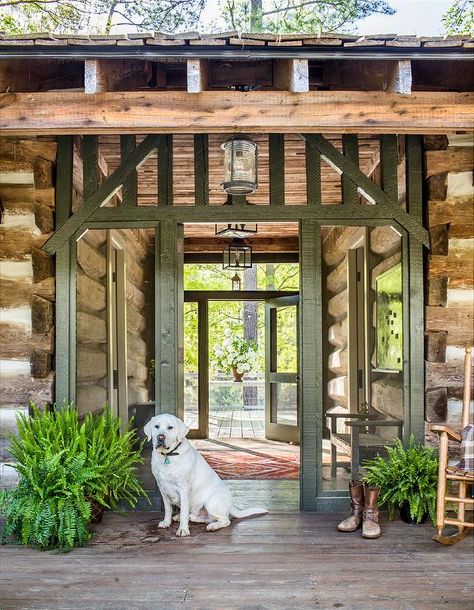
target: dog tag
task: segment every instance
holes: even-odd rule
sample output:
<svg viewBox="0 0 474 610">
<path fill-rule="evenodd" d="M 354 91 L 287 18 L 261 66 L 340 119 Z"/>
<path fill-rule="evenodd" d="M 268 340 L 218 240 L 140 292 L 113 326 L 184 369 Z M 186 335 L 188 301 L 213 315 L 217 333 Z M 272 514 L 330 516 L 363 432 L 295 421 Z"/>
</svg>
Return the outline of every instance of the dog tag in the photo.
<svg viewBox="0 0 474 610">
<path fill-rule="evenodd" d="M 164 460 L 164 464 L 169 464 L 171 463 L 168 457 L 166 456 Z"/>
</svg>

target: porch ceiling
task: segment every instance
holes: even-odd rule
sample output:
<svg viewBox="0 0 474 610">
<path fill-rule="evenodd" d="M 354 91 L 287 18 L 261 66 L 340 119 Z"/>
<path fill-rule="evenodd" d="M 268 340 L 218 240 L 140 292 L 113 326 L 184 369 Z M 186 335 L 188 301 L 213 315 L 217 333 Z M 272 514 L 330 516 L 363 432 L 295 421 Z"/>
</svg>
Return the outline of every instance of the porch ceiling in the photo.
<svg viewBox="0 0 474 610">
<path fill-rule="evenodd" d="M 173 205 L 192 205 L 194 201 L 194 143 L 192 134 L 173 135 Z M 304 205 L 306 200 L 305 141 L 297 134 L 285 134 L 285 203 L 291 205 Z M 223 205 L 226 201 L 226 195 L 220 188 L 224 173 L 224 157 L 220 146 L 230 134 L 209 134 L 209 205 Z M 138 206 L 156 205 L 157 201 L 158 168 L 156 151 L 154 151 L 138 171 Z M 252 137 L 259 145 L 258 161 L 259 189 L 247 198 L 250 203 L 258 205 L 268 205 L 270 192 L 269 185 L 269 150 L 267 134 L 257 134 Z M 360 167 L 364 174 L 370 176 L 379 163 L 379 141 L 376 136 L 359 136 L 359 151 Z M 322 203 L 327 204 L 341 204 L 341 180 L 339 174 L 326 163 L 322 163 Z M 99 140 L 101 153 L 110 173 L 118 167 L 120 162 L 120 136 L 101 136 Z M 326 137 L 340 150 L 342 150 L 341 135 L 330 135 Z M 142 140 L 142 136 L 137 138 L 138 143 Z"/>
</svg>

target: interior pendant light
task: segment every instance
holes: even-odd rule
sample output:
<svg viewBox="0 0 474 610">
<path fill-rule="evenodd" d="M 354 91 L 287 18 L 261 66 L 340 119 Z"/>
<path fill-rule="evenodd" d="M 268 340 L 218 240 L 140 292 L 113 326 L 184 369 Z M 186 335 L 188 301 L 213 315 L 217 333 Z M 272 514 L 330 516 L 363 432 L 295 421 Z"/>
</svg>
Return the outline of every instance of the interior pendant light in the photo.
<svg viewBox="0 0 474 610">
<path fill-rule="evenodd" d="M 240 270 L 250 268 L 252 267 L 252 248 L 241 239 L 235 239 L 225 247 L 223 251 L 223 269 L 231 269 Z"/>
<path fill-rule="evenodd" d="M 240 291 L 241 289 L 241 279 L 238 273 L 236 272 L 234 276 L 232 278 L 232 290 L 235 291 Z"/>
<path fill-rule="evenodd" d="M 257 234 L 257 224 L 241 223 L 229 223 L 225 224 L 215 224 L 215 237 L 238 238 L 243 239 Z"/>
</svg>

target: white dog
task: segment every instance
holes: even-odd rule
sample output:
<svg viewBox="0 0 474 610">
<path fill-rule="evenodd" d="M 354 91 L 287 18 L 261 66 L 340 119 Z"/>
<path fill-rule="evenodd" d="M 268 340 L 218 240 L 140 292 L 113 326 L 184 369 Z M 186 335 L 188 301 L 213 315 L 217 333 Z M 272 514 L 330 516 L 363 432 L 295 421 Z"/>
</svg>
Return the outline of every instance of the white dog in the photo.
<svg viewBox="0 0 474 610">
<path fill-rule="evenodd" d="M 143 429 L 149 441 L 152 438 L 153 448 L 151 465 L 153 474 L 163 498 L 165 514 L 163 519 L 159 524 L 159 528 L 169 528 L 172 520 L 181 521 L 176 536 L 189 536 L 189 521 L 197 523 L 207 523 L 207 531 L 213 531 L 226 527 L 230 524 L 230 517 L 240 518 L 267 513 L 265 509 L 256 507 L 240 510 L 232 506 L 232 499 L 229 489 L 204 459 L 185 437 L 189 429 L 183 421 L 171 414 L 162 414 L 151 419 Z M 172 517 L 172 505 L 180 506 L 180 513 Z"/>
</svg>

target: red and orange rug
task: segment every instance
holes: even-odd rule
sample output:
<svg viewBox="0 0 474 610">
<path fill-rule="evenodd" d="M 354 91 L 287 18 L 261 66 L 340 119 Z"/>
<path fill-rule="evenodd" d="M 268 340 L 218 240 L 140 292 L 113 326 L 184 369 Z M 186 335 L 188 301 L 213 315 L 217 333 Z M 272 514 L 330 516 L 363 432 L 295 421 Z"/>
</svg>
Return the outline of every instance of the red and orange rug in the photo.
<svg viewBox="0 0 474 610">
<path fill-rule="evenodd" d="M 213 468 L 222 479 L 260 480 L 265 479 L 295 480 L 299 479 L 300 466 L 298 457 L 291 455 L 268 456 L 254 452 L 250 453 L 244 451 L 234 450 L 209 450 L 201 449 L 200 452 L 209 465 Z"/>
</svg>

